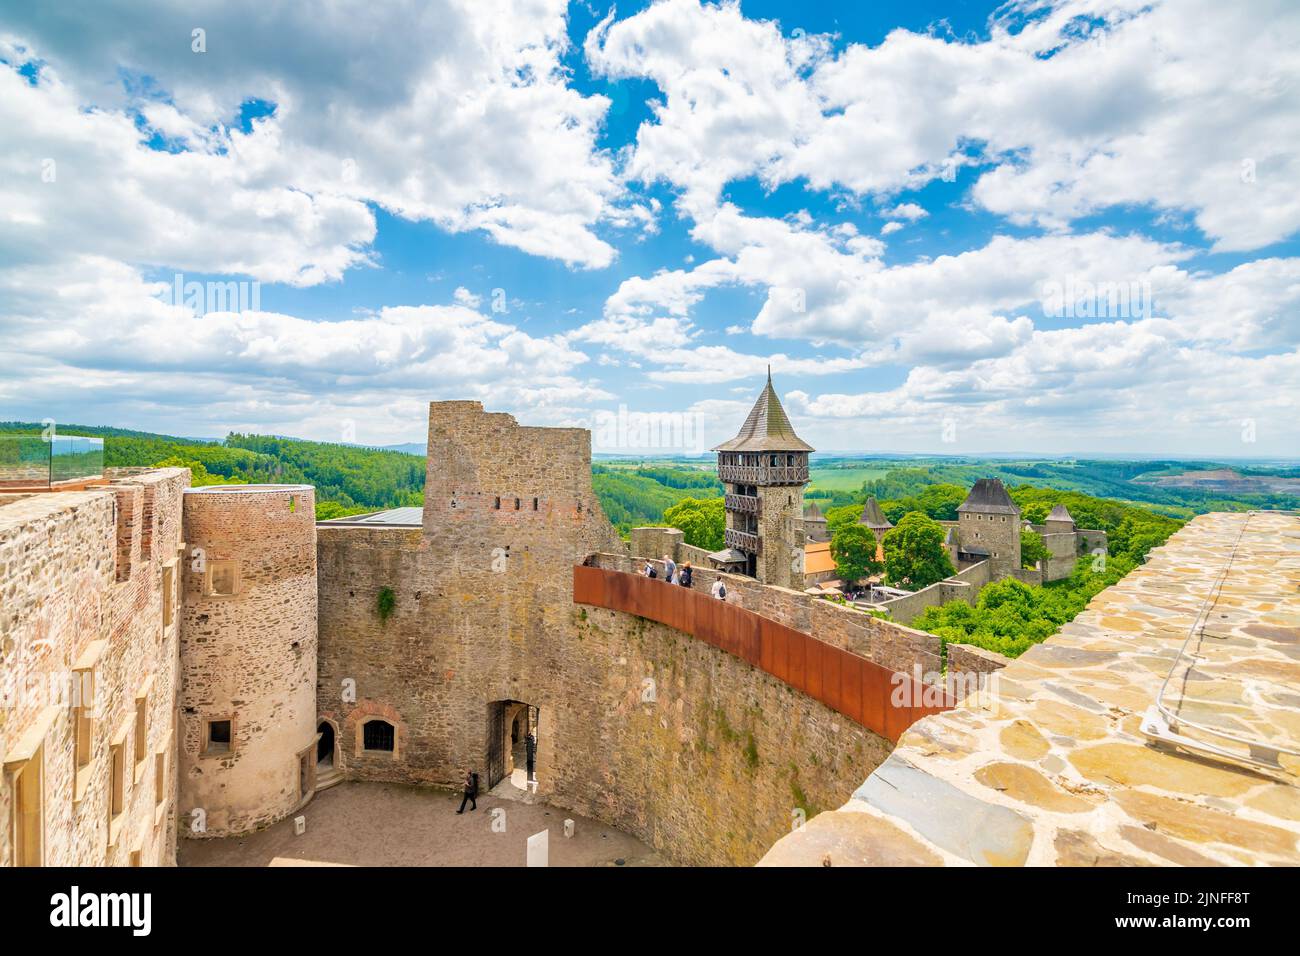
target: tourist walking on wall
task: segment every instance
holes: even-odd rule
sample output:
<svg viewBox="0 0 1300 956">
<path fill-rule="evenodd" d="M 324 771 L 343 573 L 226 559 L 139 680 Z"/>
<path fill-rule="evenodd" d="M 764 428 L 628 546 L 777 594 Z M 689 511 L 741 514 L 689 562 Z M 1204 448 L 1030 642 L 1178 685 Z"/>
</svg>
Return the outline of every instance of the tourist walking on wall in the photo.
<svg viewBox="0 0 1300 956">
<path fill-rule="evenodd" d="M 457 814 L 463 813 L 467 802 L 470 803 L 470 810 L 476 810 L 476 798 L 478 791 L 478 774 L 471 771 L 466 771 L 464 782 L 462 803 L 457 811 Z"/>
<path fill-rule="evenodd" d="M 647 577 L 652 579 L 657 577 L 657 572 L 652 562 L 647 558 L 643 572 L 643 574 Z"/>
<path fill-rule="evenodd" d="M 676 583 L 677 567 L 674 561 L 668 555 L 664 555 L 663 559 L 665 567 L 665 580 L 671 584 Z"/>
<path fill-rule="evenodd" d="M 678 582 L 682 586 L 688 588 L 692 587 L 693 571 L 692 567 L 689 562 L 685 562 L 679 571 Z"/>
<path fill-rule="evenodd" d="M 719 577 L 714 583 L 711 588 L 710 592 L 713 597 L 719 600 L 726 601 L 726 590 L 723 582 Z"/>
</svg>

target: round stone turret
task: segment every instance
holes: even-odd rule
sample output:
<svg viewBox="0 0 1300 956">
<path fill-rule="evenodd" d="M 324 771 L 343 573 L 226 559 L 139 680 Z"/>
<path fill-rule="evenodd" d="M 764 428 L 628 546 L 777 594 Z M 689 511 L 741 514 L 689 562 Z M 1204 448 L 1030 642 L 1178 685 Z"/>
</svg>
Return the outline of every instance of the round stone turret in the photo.
<svg viewBox="0 0 1300 956">
<path fill-rule="evenodd" d="M 317 620 L 316 542 L 313 487 L 304 485 L 228 485 L 189 488 L 184 495 L 184 524 L 187 547 L 182 575 L 184 592 L 180 649 L 180 828 L 183 835 L 198 838 L 246 832 L 281 820 L 304 802 L 314 787 L 316 720 Z"/>
</svg>

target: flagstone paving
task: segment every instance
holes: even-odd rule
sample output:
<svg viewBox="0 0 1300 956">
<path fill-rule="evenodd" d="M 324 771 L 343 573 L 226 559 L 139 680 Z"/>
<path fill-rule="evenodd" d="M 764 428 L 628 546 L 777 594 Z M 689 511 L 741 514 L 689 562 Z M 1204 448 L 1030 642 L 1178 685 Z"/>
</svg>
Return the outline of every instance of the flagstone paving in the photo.
<svg viewBox="0 0 1300 956">
<path fill-rule="evenodd" d="M 1248 745 L 1212 734 L 1221 730 L 1249 742 L 1300 752 L 1300 517 L 1281 512 L 1198 516 L 1059 633 L 999 671 L 989 692 L 970 696 L 953 711 L 924 719 L 910 729 L 891 755 L 841 809 L 821 815 L 774 846 L 760 865 L 870 865 L 940 863 L 951 865 L 1187 865 L 1300 864 L 1300 758 L 1283 751 L 1273 769 L 1152 743 L 1141 731 L 1142 718 L 1169 677 L 1163 700 L 1186 736 L 1248 756 Z"/>
</svg>

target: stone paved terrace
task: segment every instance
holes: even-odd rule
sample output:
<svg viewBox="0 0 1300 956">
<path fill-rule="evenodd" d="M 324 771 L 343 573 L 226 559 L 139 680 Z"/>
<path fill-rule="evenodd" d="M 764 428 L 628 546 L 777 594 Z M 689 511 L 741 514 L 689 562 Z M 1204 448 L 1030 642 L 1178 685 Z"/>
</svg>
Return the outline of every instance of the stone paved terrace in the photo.
<svg viewBox="0 0 1300 956">
<path fill-rule="evenodd" d="M 1196 518 L 1056 635 L 1004 668 L 991 692 L 971 695 L 956 710 L 921 720 L 903 736 L 894 752 L 839 810 L 821 814 L 774 846 L 759 865 L 1300 865 L 1300 759 L 1285 750 L 1300 751 L 1300 517 L 1277 513 L 1207 515 Z M 1163 702 L 1179 718 L 1282 749 L 1275 770 L 1153 745 L 1142 733 L 1142 721 L 1172 668 L 1175 673 Z M 1221 747 L 1223 741 L 1183 724 L 1182 734 Z M 1204 628 L 1193 627 L 1204 610 Z M 1178 654 L 1191 632 L 1186 655 Z"/>
</svg>

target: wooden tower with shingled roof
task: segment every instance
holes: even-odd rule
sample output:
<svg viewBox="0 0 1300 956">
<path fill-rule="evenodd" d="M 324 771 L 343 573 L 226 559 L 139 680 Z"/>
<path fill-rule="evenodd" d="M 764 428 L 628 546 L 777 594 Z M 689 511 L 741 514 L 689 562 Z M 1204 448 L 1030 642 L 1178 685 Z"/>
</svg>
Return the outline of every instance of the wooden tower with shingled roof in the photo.
<svg viewBox="0 0 1300 956">
<path fill-rule="evenodd" d="M 725 487 L 725 513 L 724 550 L 712 556 L 716 564 L 751 575 L 763 582 L 802 590 L 805 535 L 803 520 L 803 491 L 809 479 L 809 455 L 814 449 L 797 436 L 774 389 L 769 366 L 767 382 L 736 437 L 714 448 L 718 455 L 718 474 Z"/>
</svg>

